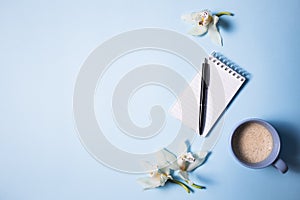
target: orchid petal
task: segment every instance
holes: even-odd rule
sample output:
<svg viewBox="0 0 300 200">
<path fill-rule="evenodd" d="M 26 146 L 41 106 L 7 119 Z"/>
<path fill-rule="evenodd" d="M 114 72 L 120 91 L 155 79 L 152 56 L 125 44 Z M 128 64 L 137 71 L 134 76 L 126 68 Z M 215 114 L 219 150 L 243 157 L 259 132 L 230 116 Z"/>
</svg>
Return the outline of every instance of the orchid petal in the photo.
<svg viewBox="0 0 300 200">
<path fill-rule="evenodd" d="M 188 33 L 194 36 L 199 36 L 204 34 L 208 31 L 208 27 L 207 26 L 203 26 L 197 25 L 193 27 Z"/>
<path fill-rule="evenodd" d="M 218 30 L 216 25 L 218 21 L 219 18 L 217 16 L 213 16 L 213 22 L 209 25 L 208 29 L 208 33 L 212 41 L 218 45 L 222 46 L 222 39 L 220 34 Z"/>
<path fill-rule="evenodd" d="M 207 151 L 201 151 L 197 153 L 195 153 L 195 158 L 196 156 L 199 160 L 199 157 L 201 159 L 205 159 L 207 156 L 209 152 Z"/>
<path fill-rule="evenodd" d="M 171 162 L 177 161 L 175 160 L 177 159 L 176 155 L 172 153 L 168 150 L 164 148 L 162 151 L 163 154 L 166 161 Z"/>
<path fill-rule="evenodd" d="M 192 17 L 192 14 L 184 14 L 186 15 L 182 15 L 181 18 L 183 21 L 194 24 L 195 22 Z"/>
<path fill-rule="evenodd" d="M 195 159 L 194 155 L 190 152 L 186 153 L 183 155 L 184 160 L 190 163 L 195 161 Z"/>
<path fill-rule="evenodd" d="M 189 178 L 188 172 L 184 171 L 179 171 L 178 173 L 179 177 L 186 181 L 190 179 Z"/>
<path fill-rule="evenodd" d="M 168 167 L 164 167 L 159 169 L 159 173 L 166 174 L 164 175 L 169 175 L 170 173 L 170 168 Z"/>
<path fill-rule="evenodd" d="M 182 15 L 181 18 L 182 20 L 188 23 L 193 24 L 197 24 L 200 20 L 201 22 L 201 12 L 192 12 L 194 13 L 186 14 Z"/>
<path fill-rule="evenodd" d="M 147 161 L 141 161 L 141 165 L 145 171 L 146 169 L 147 172 L 151 172 L 157 169 L 157 166 L 153 165 L 151 162 Z"/>
<path fill-rule="evenodd" d="M 167 176 L 163 174 L 161 174 L 160 177 L 160 186 L 164 186 L 168 179 L 172 179 L 172 177 L 168 175 L 169 176 Z"/>
<path fill-rule="evenodd" d="M 199 167 L 200 166 L 204 163 L 208 154 L 208 152 L 199 152 L 195 154 L 194 155 L 195 161 L 190 163 L 187 168 L 186 171 L 192 171 Z"/>
<path fill-rule="evenodd" d="M 137 179 L 137 182 L 142 185 L 143 189 L 150 189 L 158 187 L 162 186 L 161 185 L 161 181 L 160 176 L 155 176 L 151 177 L 144 177 Z"/>
<path fill-rule="evenodd" d="M 161 166 L 163 168 L 167 167 L 168 168 L 173 170 L 177 170 L 178 168 L 176 161 L 177 159 L 176 155 L 172 153 L 166 149 L 165 148 L 161 150 L 156 154 L 159 166 Z"/>
<path fill-rule="evenodd" d="M 180 177 L 181 178 L 186 181 L 189 185 L 194 185 L 193 180 L 192 182 L 189 178 L 188 172 L 184 171 L 180 171 L 178 174 Z"/>
<path fill-rule="evenodd" d="M 169 165 L 169 169 L 176 171 L 180 169 L 180 167 L 176 161 L 174 162 L 173 163 Z"/>
<path fill-rule="evenodd" d="M 188 150 L 190 145 L 190 143 L 188 140 L 182 143 L 181 144 L 179 147 L 179 151 L 178 152 L 182 154 L 187 153 Z"/>
<path fill-rule="evenodd" d="M 185 170 L 187 167 L 187 162 L 181 157 L 179 157 L 177 161 L 178 168 L 181 170 Z"/>
<path fill-rule="evenodd" d="M 212 24 L 216 26 L 219 20 L 219 17 L 215 15 L 211 17 L 213 18 Z"/>
<path fill-rule="evenodd" d="M 196 22 L 197 23 L 202 20 L 202 11 L 200 12 L 192 12 L 191 14 L 192 20 Z"/>
</svg>

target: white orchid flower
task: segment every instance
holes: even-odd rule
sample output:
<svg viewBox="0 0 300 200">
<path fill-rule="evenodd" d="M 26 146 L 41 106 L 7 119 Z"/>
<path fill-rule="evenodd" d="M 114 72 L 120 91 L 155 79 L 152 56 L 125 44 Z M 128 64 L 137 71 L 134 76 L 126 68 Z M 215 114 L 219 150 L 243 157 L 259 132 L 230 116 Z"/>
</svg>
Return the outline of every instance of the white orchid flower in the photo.
<svg viewBox="0 0 300 200">
<path fill-rule="evenodd" d="M 155 170 L 150 172 L 150 176 L 148 177 L 143 177 L 138 179 L 137 181 L 142 185 L 145 190 L 148 189 L 156 188 L 157 187 L 164 186 L 166 182 L 170 179 L 171 180 L 173 179 L 171 175 L 170 174 L 170 169 L 166 167 L 164 168 L 159 168 L 159 166 L 157 166 Z"/>
<path fill-rule="evenodd" d="M 189 142 L 187 141 L 180 147 L 179 152 L 182 152 L 182 154 L 178 156 L 165 149 L 161 152 L 161 156 L 160 160 L 164 160 L 165 161 L 165 165 L 168 164 L 170 169 L 171 169 L 178 172 L 179 177 L 192 186 L 200 189 L 204 189 L 205 187 L 204 186 L 200 186 L 192 182 L 189 178 L 189 177 L 188 173 L 194 170 L 204 163 L 208 154 L 208 152 L 198 152 L 196 153 L 188 152 L 188 144 Z"/>
<path fill-rule="evenodd" d="M 188 152 L 188 145 L 185 143 L 181 152 L 184 152 L 179 156 L 177 158 L 177 167 L 173 168 L 176 170 L 178 170 L 178 175 L 190 185 L 197 188 L 202 189 L 206 188 L 205 187 L 197 185 L 192 181 L 189 178 L 188 172 L 190 172 L 194 170 L 200 166 L 204 163 L 208 154 L 208 152 L 206 151 L 201 151 L 196 153 Z"/>
<path fill-rule="evenodd" d="M 215 15 L 212 15 L 211 11 L 207 10 L 204 10 L 200 12 L 195 12 L 188 14 L 182 16 L 181 18 L 185 21 L 194 25 L 194 26 L 189 32 L 189 34 L 196 36 L 204 35 L 206 32 L 210 36 L 211 40 L 218 45 L 222 46 L 222 38 L 217 27 L 217 24 L 219 20 L 219 17 L 223 15 L 228 15 L 233 16 L 233 14 L 229 12 L 220 12 Z"/>
<path fill-rule="evenodd" d="M 177 162 L 179 169 L 178 175 L 189 184 L 195 187 L 199 188 L 203 188 L 203 186 L 199 186 L 192 182 L 189 178 L 188 172 L 190 172 L 194 170 L 200 166 L 204 163 L 208 154 L 208 152 L 198 152 L 196 153 L 186 152 L 184 153 L 178 157 Z"/>
<path fill-rule="evenodd" d="M 150 171 L 150 177 L 144 177 L 140 178 L 137 180 L 142 186 L 145 190 L 160 187 L 165 185 L 167 181 L 177 184 L 184 188 L 189 194 L 191 190 L 189 189 L 187 185 L 186 185 L 180 181 L 173 178 L 171 174 L 172 170 L 171 168 L 176 161 L 176 156 L 174 160 L 174 158 L 173 154 L 168 151 L 169 150 L 164 149 L 160 151 L 159 151 L 157 155 L 159 165 L 154 166 L 147 162 L 143 164 L 148 166 L 148 170 L 150 165 L 150 169 L 154 169 Z"/>
</svg>

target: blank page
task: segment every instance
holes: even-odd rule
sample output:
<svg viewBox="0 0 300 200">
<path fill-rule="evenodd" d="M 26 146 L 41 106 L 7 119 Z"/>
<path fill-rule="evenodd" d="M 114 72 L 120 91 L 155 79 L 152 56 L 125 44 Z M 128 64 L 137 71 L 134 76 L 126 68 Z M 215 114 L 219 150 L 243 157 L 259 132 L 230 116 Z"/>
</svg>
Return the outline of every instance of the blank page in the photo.
<svg viewBox="0 0 300 200">
<path fill-rule="evenodd" d="M 222 62 L 217 58 L 213 56 L 209 56 L 208 63 L 210 66 L 210 80 L 208 90 L 208 94 L 206 116 L 204 131 L 202 136 L 206 136 L 228 105 L 245 81 L 245 77 L 240 74 L 231 67 L 228 66 Z M 183 92 L 175 103 L 170 110 L 171 115 L 180 120 L 183 124 L 192 129 L 197 133 L 199 133 L 199 110 L 200 94 L 202 70 L 200 70 L 193 79 L 190 84 L 190 86 L 193 92 L 193 96 L 185 90 Z M 181 102 L 185 101 L 185 112 L 187 116 L 182 117 L 182 109 Z M 194 102 L 192 98 L 197 99 Z"/>
</svg>

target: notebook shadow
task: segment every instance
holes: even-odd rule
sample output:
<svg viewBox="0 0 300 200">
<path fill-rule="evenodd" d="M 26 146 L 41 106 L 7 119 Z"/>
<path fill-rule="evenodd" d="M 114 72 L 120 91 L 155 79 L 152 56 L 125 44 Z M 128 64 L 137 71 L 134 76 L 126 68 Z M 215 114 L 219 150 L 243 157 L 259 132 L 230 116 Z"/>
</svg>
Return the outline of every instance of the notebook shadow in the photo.
<svg viewBox="0 0 300 200">
<path fill-rule="evenodd" d="M 275 127 L 279 134 L 281 139 L 281 151 L 280 156 L 287 164 L 289 168 L 289 170 L 293 171 L 297 173 L 300 173 L 300 139 L 299 135 L 297 138 L 297 135 L 300 131 L 300 130 L 290 123 L 282 121 L 271 121 L 272 125 Z"/>
</svg>

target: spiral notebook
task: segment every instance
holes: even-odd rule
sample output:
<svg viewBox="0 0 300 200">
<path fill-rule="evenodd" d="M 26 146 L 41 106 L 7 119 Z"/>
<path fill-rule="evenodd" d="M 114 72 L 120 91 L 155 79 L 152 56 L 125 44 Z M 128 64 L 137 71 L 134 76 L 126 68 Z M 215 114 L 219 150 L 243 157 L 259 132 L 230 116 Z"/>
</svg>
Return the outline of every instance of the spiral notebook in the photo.
<svg viewBox="0 0 300 200">
<path fill-rule="evenodd" d="M 240 89 L 246 82 L 247 72 L 239 67 L 221 54 L 214 52 L 208 57 L 208 63 L 210 66 L 210 83 L 208 89 L 208 94 L 206 116 L 206 120 L 204 130 L 202 136 L 207 136 L 210 131 Z M 193 94 L 187 89 L 183 91 L 179 98 L 170 109 L 170 113 L 176 118 L 180 120 L 183 124 L 192 129 L 197 133 L 199 132 L 199 108 L 201 80 L 201 69 L 193 79 L 190 84 L 191 89 Z M 183 108 L 183 104 L 185 110 L 183 116 Z"/>
</svg>

